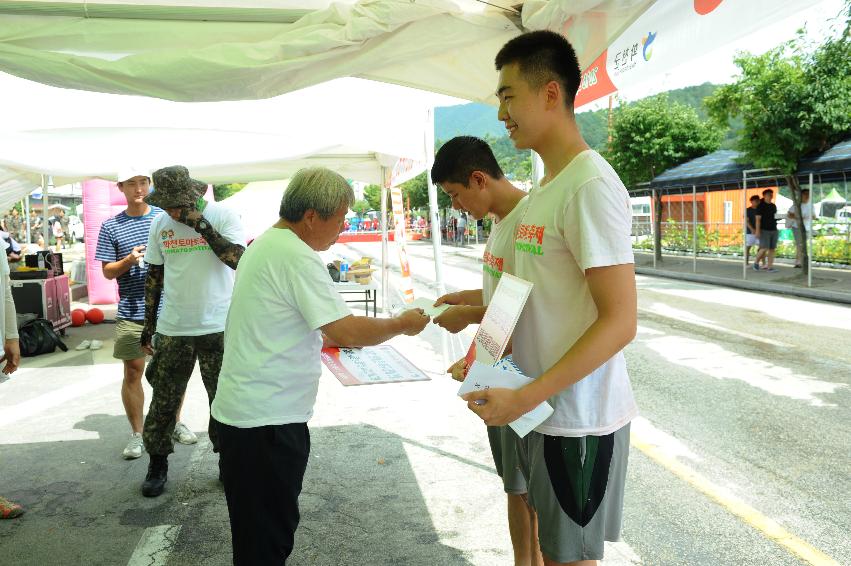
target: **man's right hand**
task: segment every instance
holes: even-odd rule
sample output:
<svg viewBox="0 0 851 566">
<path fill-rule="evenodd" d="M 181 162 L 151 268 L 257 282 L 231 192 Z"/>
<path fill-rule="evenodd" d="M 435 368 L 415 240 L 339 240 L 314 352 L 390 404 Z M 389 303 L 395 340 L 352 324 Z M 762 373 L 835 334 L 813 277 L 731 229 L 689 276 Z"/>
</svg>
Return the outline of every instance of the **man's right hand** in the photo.
<svg viewBox="0 0 851 566">
<path fill-rule="evenodd" d="M 440 326 L 451 333 L 457 333 L 467 327 L 471 322 L 468 316 L 468 311 L 472 308 L 462 305 L 453 305 L 445 311 L 434 318 L 434 323 Z"/>
<path fill-rule="evenodd" d="M 422 309 L 411 309 L 403 312 L 396 317 L 403 325 L 403 333 L 409 336 L 414 336 L 418 334 L 423 330 L 430 320 L 430 317 L 426 315 Z"/>
<path fill-rule="evenodd" d="M 443 304 L 454 305 L 458 305 L 465 304 L 462 292 L 458 292 L 448 293 L 441 296 L 435 301 L 434 306 L 439 306 Z"/>
<path fill-rule="evenodd" d="M 140 246 L 135 246 L 127 257 L 130 258 L 131 262 L 138 264 L 143 260 L 145 253 L 146 245 L 138 245 Z"/>
</svg>

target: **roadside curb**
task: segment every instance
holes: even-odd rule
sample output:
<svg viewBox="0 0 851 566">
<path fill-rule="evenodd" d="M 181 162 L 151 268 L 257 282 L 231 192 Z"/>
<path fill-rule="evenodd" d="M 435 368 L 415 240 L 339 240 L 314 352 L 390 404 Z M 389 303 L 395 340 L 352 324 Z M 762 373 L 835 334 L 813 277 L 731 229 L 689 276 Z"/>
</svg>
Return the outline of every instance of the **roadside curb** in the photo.
<svg viewBox="0 0 851 566">
<path fill-rule="evenodd" d="M 635 266 L 635 274 L 668 278 L 740 289 L 755 291 L 766 292 L 783 295 L 789 295 L 804 298 L 844 304 L 851 304 L 851 293 L 846 293 L 808 288 L 792 287 L 787 285 L 731 279 L 706 275 L 681 273 Z"/>
</svg>

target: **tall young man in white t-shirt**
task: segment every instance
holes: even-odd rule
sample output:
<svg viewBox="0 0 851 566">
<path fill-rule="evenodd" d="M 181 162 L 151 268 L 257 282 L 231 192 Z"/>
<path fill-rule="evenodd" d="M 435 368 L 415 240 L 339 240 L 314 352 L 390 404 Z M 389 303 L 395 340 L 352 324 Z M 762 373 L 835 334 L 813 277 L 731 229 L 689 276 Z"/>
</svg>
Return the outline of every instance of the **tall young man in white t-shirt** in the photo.
<svg viewBox="0 0 851 566">
<path fill-rule="evenodd" d="M 514 273 L 514 233 L 525 208 L 526 193 L 513 185 L 504 175 L 488 144 L 479 138 L 461 135 L 446 142 L 437 152 L 431 172 L 432 179 L 451 199 L 453 208 L 469 213 L 476 221 L 491 213 L 494 217 L 494 223 L 486 244 L 482 264 L 482 288 L 452 292 L 439 297 L 436 303 L 453 305 L 433 321 L 454 334 L 469 325 L 480 323 L 503 272 Z M 536 519 L 526 500 L 526 482 L 520 470 L 516 450 L 517 436 L 508 426 L 494 426 L 487 430 L 493 458 L 507 496 L 508 521 L 516 565 L 523 566 L 541 564 L 541 557 L 537 542 Z M 463 374 L 466 360 L 462 358 L 448 370 L 458 380 Z"/>
<path fill-rule="evenodd" d="M 524 34 L 508 42 L 497 55 L 499 114 L 517 148 L 534 150 L 543 158 L 545 173 L 540 188 L 532 190 L 515 238 L 515 275 L 535 284 L 514 333 L 512 356 L 522 371 L 536 380 L 518 390 L 492 389 L 467 395 L 468 406 L 490 425 L 505 425 L 546 400 L 555 408 L 552 416 L 518 444 L 518 452 L 528 484 L 530 503 L 537 513 L 540 545 L 546 564 L 592 564 L 603 557 L 603 540 L 619 540 L 630 425 L 637 412 L 622 351 L 636 334 L 636 294 L 630 234 L 631 212 L 628 194 L 612 167 L 585 143 L 575 122 L 573 104 L 581 76 L 574 50 L 561 35 L 544 31 Z"/>
<path fill-rule="evenodd" d="M 178 409 L 197 358 L 210 405 L 214 401 L 224 347 L 224 328 L 233 288 L 234 271 L 244 250 L 245 237 L 239 217 L 228 208 L 203 200 L 207 185 L 191 178 L 186 167 L 172 166 L 153 172 L 154 192 L 144 199 L 150 204 L 165 209 L 166 213 L 155 218 L 151 225 L 145 256 L 149 268 L 145 286 L 145 322 L 140 339 L 143 351 L 154 355 L 145 374 L 153 389 L 153 395 L 144 425 L 143 440 L 150 459 L 148 473 L 142 487 L 143 496 L 152 497 L 160 496 L 167 480 L 167 456 L 174 451 L 172 437 Z M 208 431 L 213 450 L 218 452 L 218 436 L 211 417 Z M 158 307 L 164 293 L 165 301 L 158 317 Z"/>
</svg>

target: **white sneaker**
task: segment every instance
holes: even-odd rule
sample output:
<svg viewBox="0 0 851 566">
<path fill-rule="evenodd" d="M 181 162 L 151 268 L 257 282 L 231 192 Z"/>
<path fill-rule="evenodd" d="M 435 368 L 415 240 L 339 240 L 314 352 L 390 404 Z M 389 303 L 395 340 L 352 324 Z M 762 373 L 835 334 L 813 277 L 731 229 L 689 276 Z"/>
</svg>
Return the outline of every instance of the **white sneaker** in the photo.
<svg viewBox="0 0 851 566">
<path fill-rule="evenodd" d="M 197 443 L 198 439 L 196 435 L 184 424 L 182 422 L 178 422 L 175 426 L 173 434 L 173 439 L 182 444 L 189 445 Z"/>
<path fill-rule="evenodd" d="M 143 439 L 141 433 L 132 433 L 130 438 L 123 452 L 123 457 L 126 459 L 135 459 L 140 458 L 144 449 Z"/>
</svg>

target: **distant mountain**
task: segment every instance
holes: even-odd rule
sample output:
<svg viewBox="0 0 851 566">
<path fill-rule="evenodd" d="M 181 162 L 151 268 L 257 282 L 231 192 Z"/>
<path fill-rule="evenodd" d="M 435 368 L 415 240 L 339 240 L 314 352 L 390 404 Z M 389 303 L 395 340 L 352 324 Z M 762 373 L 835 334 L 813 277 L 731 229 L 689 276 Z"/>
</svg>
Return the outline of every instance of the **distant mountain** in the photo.
<svg viewBox="0 0 851 566">
<path fill-rule="evenodd" d="M 476 103 L 435 108 L 435 136 L 437 140 L 444 141 L 459 135 L 472 135 L 484 138 L 488 136 L 500 138 L 506 135 L 503 124 L 497 120 L 497 107 Z M 592 148 L 604 149 L 607 139 L 607 129 L 608 109 L 577 113 L 577 122 L 586 140 Z M 668 92 L 669 99 L 695 108 L 701 118 L 706 118 L 706 111 L 703 105 L 703 99 L 712 94 L 720 85 L 706 84 L 677 89 Z"/>
<path fill-rule="evenodd" d="M 497 107 L 477 103 L 466 104 L 446 107 L 436 107 L 435 112 L 435 139 L 445 141 L 460 135 L 471 135 L 483 138 L 487 135 L 498 136 L 504 136 L 506 131 L 504 126 L 497 118 Z"/>
</svg>

